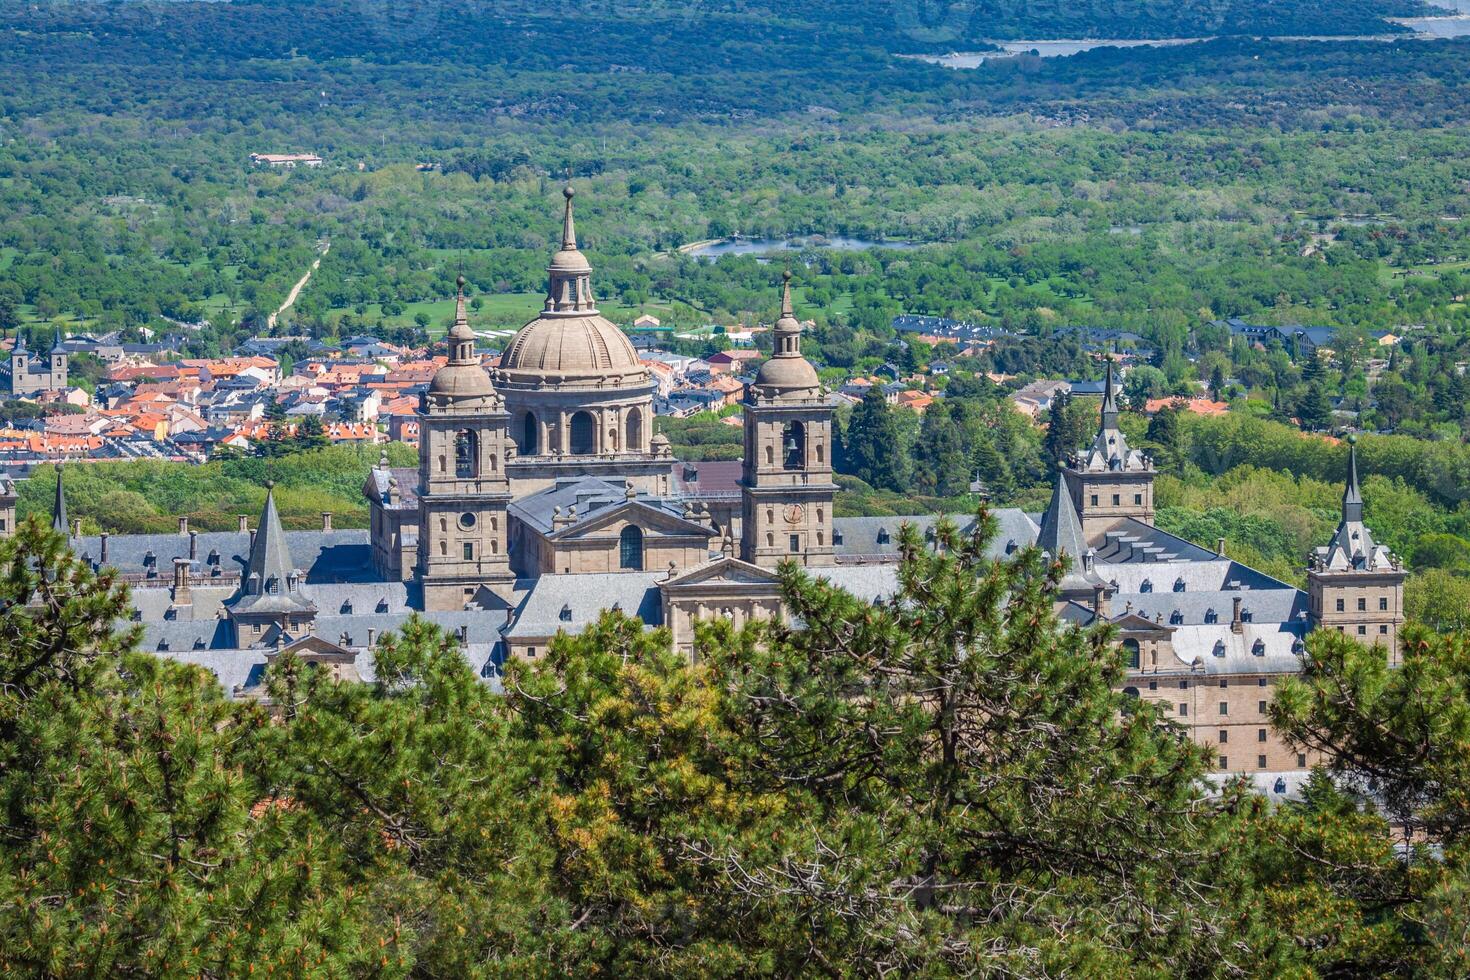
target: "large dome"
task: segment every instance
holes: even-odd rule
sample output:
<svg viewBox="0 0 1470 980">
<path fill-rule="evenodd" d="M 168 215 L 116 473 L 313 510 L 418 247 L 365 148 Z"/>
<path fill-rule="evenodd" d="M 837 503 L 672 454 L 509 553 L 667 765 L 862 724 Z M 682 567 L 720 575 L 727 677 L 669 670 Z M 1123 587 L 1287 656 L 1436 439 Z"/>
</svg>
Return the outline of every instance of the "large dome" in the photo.
<svg viewBox="0 0 1470 980">
<path fill-rule="evenodd" d="M 605 379 L 615 382 L 629 375 L 646 376 L 646 371 L 627 336 L 606 318 L 594 313 L 581 316 L 544 316 L 529 323 L 517 333 L 501 359 L 500 372 L 510 376 L 509 380 L 526 380 L 515 375 L 534 375 L 571 381 L 591 379 Z"/>
</svg>

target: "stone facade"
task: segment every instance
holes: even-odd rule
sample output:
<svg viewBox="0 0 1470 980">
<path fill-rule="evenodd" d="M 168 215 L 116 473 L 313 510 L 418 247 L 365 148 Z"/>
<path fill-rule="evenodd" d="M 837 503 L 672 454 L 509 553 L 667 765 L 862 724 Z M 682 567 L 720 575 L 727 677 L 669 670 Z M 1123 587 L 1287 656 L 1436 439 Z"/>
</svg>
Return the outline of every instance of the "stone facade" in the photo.
<svg viewBox="0 0 1470 980">
<path fill-rule="evenodd" d="M 33 356 L 25 345 L 23 337 L 18 335 L 10 356 L 9 371 L 9 390 L 12 395 L 21 396 L 66 389 L 68 382 L 68 356 L 58 333 L 48 354 Z"/>
<path fill-rule="evenodd" d="M 463 609 L 484 587 L 508 599 L 515 578 L 510 568 L 507 507 L 511 498 L 506 462 L 510 449 L 507 427 L 509 417 L 474 351 L 475 339 L 468 326 L 461 277 L 456 320 L 448 335 L 452 351 L 448 364 L 436 374 L 422 400 L 420 412 L 420 443 L 418 565 L 425 610 Z"/>
<path fill-rule="evenodd" d="M 787 559 L 809 567 L 834 563 L 833 506 L 836 488 L 832 478 L 832 410 L 825 400 L 815 372 L 800 352 L 800 325 L 792 313 L 789 271 L 783 285 L 782 313 L 775 327 L 773 356 L 763 364 L 744 401 L 744 458 L 742 475 L 741 558 L 752 564 L 770 568 Z"/>
</svg>

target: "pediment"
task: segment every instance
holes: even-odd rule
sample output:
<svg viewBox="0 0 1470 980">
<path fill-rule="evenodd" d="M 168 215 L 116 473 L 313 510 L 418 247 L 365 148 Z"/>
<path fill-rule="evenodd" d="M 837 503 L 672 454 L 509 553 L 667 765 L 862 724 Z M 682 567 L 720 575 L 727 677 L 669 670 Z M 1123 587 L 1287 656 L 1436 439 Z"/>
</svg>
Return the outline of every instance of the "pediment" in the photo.
<svg viewBox="0 0 1470 980">
<path fill-rule="evenodd" d="M 761 585 L 775 587 L 779 585 L 779 577 L 775 572 L 729 556 L 723 556 L 679 574 L 675 578 L 660 583 L 661 588 L 667 590 L 709 585 Z"/>
<path fill-rule="evenodd" d="M 1129 612 L 1112 619 L 1111 623 L 1124 632 L 1144 632 L 1153 631 L 1171 634 L 1175 628 L 1165 622 L 1158 622 L 1135 613 Z"/>
<path fill-rule="evenodd" d="M 596 536 L 599 532 L 620 521 L 627 521 L 654 535 L 714 537 L 716 532 L 705 524 L 682 518 L 634 499 L 598 511 L 595 515 L 572 526 L 550 534 L 548 538 L 555 540 L 572 540 Z"/>
<path fill-rule="evenodd" d="M 357 654 L 353 651 L 314 634 L 308 634 L 266 654 L 269 661 L 283 653 L 290 652 L 300 656 L 310 655 L 318 659 L 348 663 L 355 663 Z"/>
</svg>

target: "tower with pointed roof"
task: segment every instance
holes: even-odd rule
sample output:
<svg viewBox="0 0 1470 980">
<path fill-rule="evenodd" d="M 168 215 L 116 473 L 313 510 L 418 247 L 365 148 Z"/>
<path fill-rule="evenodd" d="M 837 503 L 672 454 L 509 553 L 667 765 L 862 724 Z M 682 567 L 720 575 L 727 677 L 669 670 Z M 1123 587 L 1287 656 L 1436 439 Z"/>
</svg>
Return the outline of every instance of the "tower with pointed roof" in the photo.
<svg viewBox="0 0 1470 980">
<path fill-rule="evenodd" d="M 834 564 L 832 508 L 836 488 L 832 478 L 832 409 L 824 397 L 816 372 L 800 351 L 801 327 L 793 312 L 789 272 L 783 275 L 782 309 L 773 332 L 773 355 L 764 362 L 746 393 L 744 404 L 744 457 L 742 469 L 741 558 L 769 568 L 788 558 L 808 567 Z"/>
<path fill-rule="evenodd" d="M 1107 600 L 1112 589 L 1094 568 L 1095 554 L 1088 544 L 1064 474 L 1058 474 L 1050 502 L 1040 521 L 1036 545 L 1053 560 L 1066 560 L 1068 567 L 1059 586 L 1061 597 L 1091 606 L 1096 613 L 1107 615 Z"/>
<path fill-rule="evenodd" d="M 1092 541 L 1124 519 L 1134 519 L 1152 526 L 1155 516 L 1153 486 L 1156 474 L 1152 461 L 1141 452 L 1130 447 L 1118 423 L 1120 413 L 1117 403 L 1112 359 L 1108 358 L 1099 429 L 1091 445 L 1073 456 L 1063 469 L 1085 536 Z"/>
<path fill-rule="evenodd" d="M 458 277 L 455 320 L 446 338 L 451 348 L 448 363 L 436 373 L 422 399 L 420 410 L 420 499 L 417 550 L 418 577 L 423 591 L 423 609 L 431 611 L 459 610 L 475 599 L 482 587 L 507 596 L 514 584 L 508 553 L 507 508 L 512 496 L 506 467 L 510 453 L 509 416 L 475 349 L 475 338 L 466 316 L 464 276 Z"/>
<path fill-rule="evenodd" d="M 239 591 L 224 604 L 234 632 L 236 646 L 241 648 L 282 645 L 307 635 L 314 624 L 318 609 L 305 588 L 305 573 L 294 566 L 273 493 L 273 482 L 267 482 L 267 493 L 257 530 L 250 542 Z"/>
<path fill-rule="evenodd" d="M 51 526 L 53 530 L 70 538 L 71 532 L 65 501 L 63 467 L 58 464 L 56 473 L 57 479 L 53 500 Z"/>
<path fill-rule="evenodd" d="M 1350 437 L 1346 483 L 1342 500 L 1341 519 L 1328 545 L 1316 549 L 1309 558 L 1308 573 L 1309 615 L 1313 628 L 1335 629 L 1365 643 L 1384 646 L 1393 664 L 1399 661 L 1398 634 L 1404 620 L 1403 603 L 1404 570 L 1385 546 L 1377 543 L 1363 520 L 1363 502 L 1357 466 L 1355 437 Z"/>
<path fill-rule="evenodd" d="M 573 205 L 574 189 L 565 186 L 562 240 L 547 269 L 548 289 L 542 313 L 519 330 L 507 347 L 493 376 L 495 386 L 504 396 L 516 453 L 510 473 L 517 496 L 552 487 L 559 480 L 587 477 L 626 479 L 644 493 L 667 494 L 672 462 L 670 454 L 653 442 L 653 378 L 624 332 L 599 313 L 591 285 L 592 267 L 577 243 Z"/>
</svg>

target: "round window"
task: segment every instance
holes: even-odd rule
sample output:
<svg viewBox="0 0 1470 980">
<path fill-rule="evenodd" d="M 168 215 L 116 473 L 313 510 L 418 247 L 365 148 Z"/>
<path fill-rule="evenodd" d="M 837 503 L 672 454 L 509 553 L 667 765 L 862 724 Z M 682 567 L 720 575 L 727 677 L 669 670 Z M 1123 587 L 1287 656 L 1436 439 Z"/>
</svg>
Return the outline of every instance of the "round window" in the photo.
<svg viewBox="0 0 1470 980">
<path fill-rule="evenodd" d="M 459 526 L 464 529 L 469 529 L 474 527 L 476 523 L 476 516 L 472 513 L 464 513 L 459 516 L 458 522 Z"/>
</svg>

